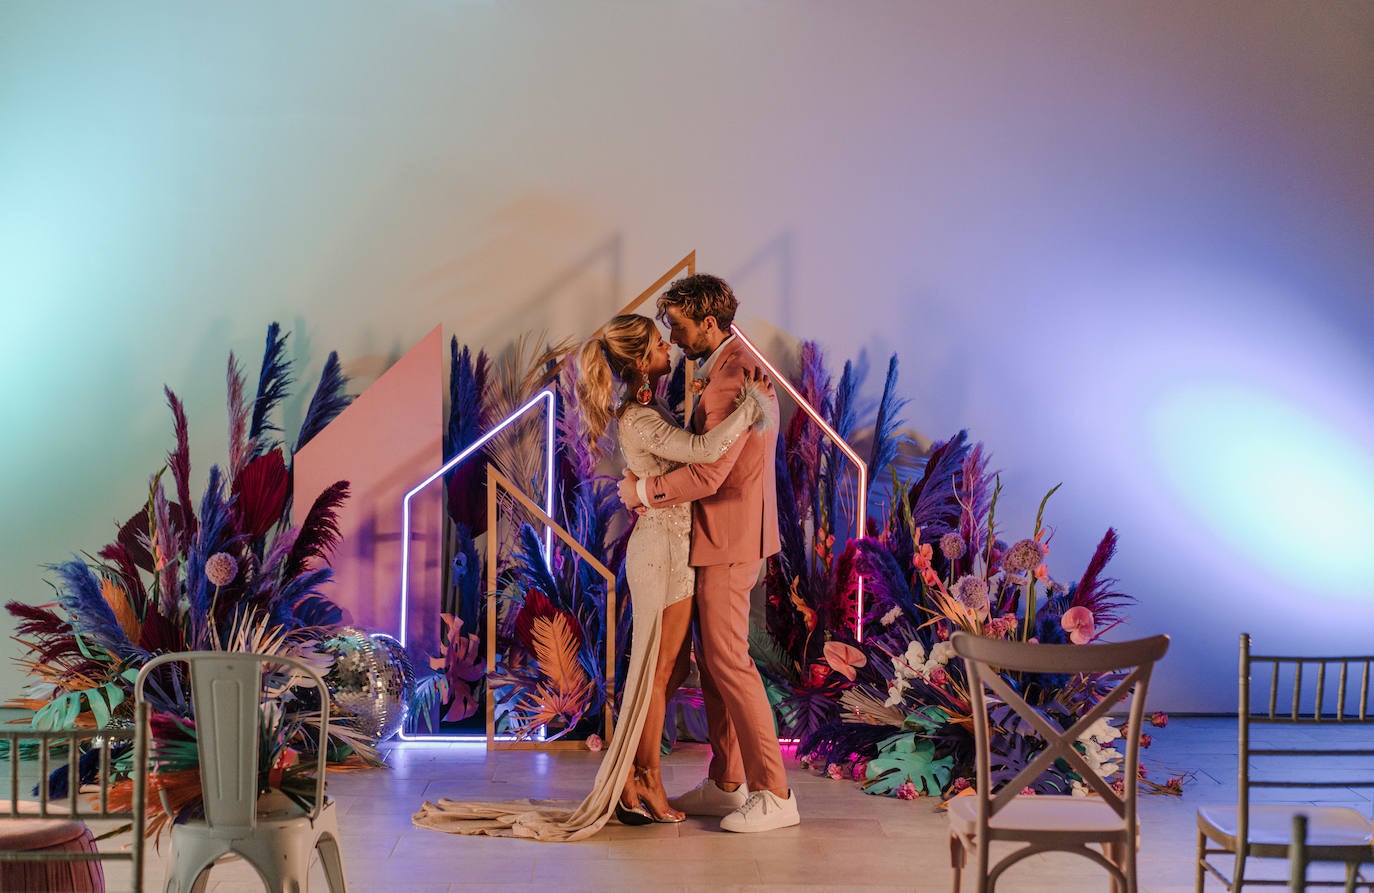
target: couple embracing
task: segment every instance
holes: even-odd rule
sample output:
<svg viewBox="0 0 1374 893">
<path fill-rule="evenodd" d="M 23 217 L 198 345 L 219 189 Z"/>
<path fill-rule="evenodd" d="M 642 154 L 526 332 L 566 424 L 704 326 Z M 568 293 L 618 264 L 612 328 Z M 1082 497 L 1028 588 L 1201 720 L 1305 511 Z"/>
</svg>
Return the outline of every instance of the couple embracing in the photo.
<svg viewBox="0 0 1374 893">
<path fill-rule="evenodd" d="M 774 390 L 745 346 L 729 330 L 739 304 L 727 282 L 699 273 L 673 282 L 658 300 L 658 317 L 669 325 L 671 340 L 698 363 L 693 390 L 700 392 L 689 430 L 677 426 L 668 408 L 654 399 L 655 383 L 669 371 L 668 347 L 653 320 L 637 315 L 619 315 L 581 349 L 578 387 L 588 441 L 595 445 L 614 418 L 628 470 L 620 485 L 621 501 L 640 514 L 627 546 L 626 571 L 633 611 L 631 654 L 618 725 L 589 795 L 574 809 L 526 800 L 495 803 L 428 801 L 414 817 L 415 825 L 455 833 L 570 841 L 592 836 L 613 816 L 627 824 L 682 821 L 686 815 L 720 816 L 722 830 L 740 832 L 767 831 L 799 823 L 795 796 L 789 791 L 771 707 L 748 647 L 749 594 L 767 557 L 779 551 L 774 472 L 778 411 Z M 693 625 L 712 754 L 705 780 L 677 798 L 668 798 L 658 769 L 666 700 L 687 674 L 689 630 Z"/>
</svg>

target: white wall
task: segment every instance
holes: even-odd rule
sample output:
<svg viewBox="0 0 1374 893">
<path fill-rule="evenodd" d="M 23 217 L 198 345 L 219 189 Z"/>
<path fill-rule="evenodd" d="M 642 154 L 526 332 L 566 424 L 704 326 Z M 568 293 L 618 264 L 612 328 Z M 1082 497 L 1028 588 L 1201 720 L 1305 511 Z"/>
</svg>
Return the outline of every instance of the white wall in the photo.
<svg viewBox="0 0 1374 893">
<path fill-rule="evenodd" d="M 309 383 L 331 347 L 364 384 L 437 322 L 467 343 L 499 350 L 527 329 L 583 336 L 689 250 L 735 285 L 746 306 L 740 321 L 778 343 L 816 338 L 834 359 L 866 356 L 876 382 L 889 352 L 899 352 L 911 426 L 933 438 L 967 427 L 992 448 L 1006 486 L 1000 514 L 1018 535 L 1049 485 L 1066 482 L 1052 504 L 1054 572 L 1075 577 L 1108 524 L 1122 533 L 1115 573 L 1140 600 L 1127 633 L 1175 635 L 1154 700 L 1175 710 L 1231 710 L 1237 633 L 1256 632 L 1264 649 L 1367 649 L 1373 611 L 1362 557 L 1374 520 L 1374 300 L 1374 4 L 1351 2 L 997 2 L 503 3 L 475 2 L 59 5 L 15 0 L 0 5 L 0 534 L 0 590 L 5 598 L 45 599 L 40 564 L 102 546 L 139 501 L 172 436 L 162 383 L 187 400 L 197 476 L 224 456 L 223 361 L 231 348 L 255 370 L 267 322 L 281 320 Z M 0 693 L 16 693 L 21 678 L 5 669 Z M 298 422 L 305 394 L 287 408 Z"/>
</svg>

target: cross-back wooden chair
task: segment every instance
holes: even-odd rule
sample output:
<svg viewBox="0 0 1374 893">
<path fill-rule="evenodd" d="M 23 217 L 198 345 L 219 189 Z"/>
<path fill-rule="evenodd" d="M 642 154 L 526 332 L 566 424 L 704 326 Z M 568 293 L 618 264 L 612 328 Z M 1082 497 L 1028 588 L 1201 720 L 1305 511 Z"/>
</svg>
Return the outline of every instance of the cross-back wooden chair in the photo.
<svg viewBox="0 0 1374 893">
<path fill-rule="evenodd" d="M 1229 891 L 1239 891 L 1244 885 L 1285 887 L 1287 880 L 1247 876 L 1247 861 L 1253 858 L 1288 858 L 1294 815 L 1304 813 L 1308 824 L 1303 845 L 1304 860 L 1346 863 L 1346 880 L 1309 881 L 1309 886 L 1344 886 L 1347 890 L 1374 885 L 1359 878 L 1359 865 L 1369 861 L 1373 826 L 1370 816 L 1350 807 L 1319 803 L 1255 804 L 1255 792 L 1287 789 L 1300 801 L 1312 797 L 1300 789 L 1374 789 L 1374 713 L 1371 709 L 1371 672 L 1374 656 L 1281 656 L 1252 654 L 1250 635 L 1241 635 L 1238 717 L 1238 803 L 1203 807 L 1197 811 L 1196 891 L 1202 893 L 1208 873 L 1221 881 Z M 1213 856 L 1232 862 L 1229 876 Z"/>
<path fill-rule="evenodd" d="M 981 893 L 992 890 L 1002 873 L 1025 857 L 1050 850 L 1077 853 L 1104 867 L 1111 874 L 1113 890 L 1137 891 L 1138 828 L 1136 815 L 1138 748 L 1148 686 L 1154 664 L 1166 654 L 1170 639 L 1163 635 L 1115 644 L 1089 645 L 1047 645 L 996 640 L 961 632 L 951 637 L 952 645 L 967 667 L 975 734 L 977 782 L 975 796 L 949 800 L 950 843 L 955 893 L 959 891 L 968 851 L 974 852 L 978 873 L 975 887 Z M 1020 695 L 1002 676 L 1003 670 L 1056 675 L 1124 671 L 1121 681 L 1068 729 L 1060 729 Z M 992 788 L 989 701 L 1004 703 L 1041 736 L 1047 745 L 1012 779 L 995 792 Z M 1118 793 L 1096 773 L 1074 746 L 1092 725 L 1130 700 L 1124 739 L 1123 794 Z M 1099 797 L 1049 795 L 1024 796 L 1020 793 L 1060 759 L 1069 765 Z M 1001 841 L 1024 844 L 990 867 L 990 844 Z"/>
<path fill-rule="evenodd" d="M 70 890 L 72 884 L 99 884 L 94 888 L 103 890 L 104 880 L 101 862 L 130 862 L 132 891 L 143 891 L 145 807 L 147 776 L 147 712 L 139 711 L 133 728 L 52 730 L 17 729 L 0 731 L 0 742 L 8 762 L 8 805 L 0 810 L 0 822 L 7 827 L 0 839 L 0 863 L 46 863 L 44 883 L 57 883 Z M 97 848 L 84 821 L 89 819 L 130 823 L 133 840 L 129 848 Z M 111 786 L 116 779 L 113 754 L 124 747 L 132 751 L 132 797 L 127 809 L 111 806 Z M 29 867 L 11 866 L 0 872 L 0 886 L 37 883 Z M 65 794 L 53 798 L 48 777 L 66 766 Z M 94 772 L 94 781 L 81 785 L 83 759 Z M 87 863 L 89 868 L 78 868 L 76 863 Z M 41 845 L 44 840 L 62 845 Z"/>
</svg>

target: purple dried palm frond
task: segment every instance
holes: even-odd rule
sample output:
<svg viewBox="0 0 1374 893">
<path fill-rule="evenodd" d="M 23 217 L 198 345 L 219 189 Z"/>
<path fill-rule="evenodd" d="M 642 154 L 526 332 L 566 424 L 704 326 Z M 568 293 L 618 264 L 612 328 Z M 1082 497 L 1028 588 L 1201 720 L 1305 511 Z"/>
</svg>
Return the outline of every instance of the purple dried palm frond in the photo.
<svg viewBox="0 0 1374 893">
<path fill-rule="evenodd" d="M 183 509 L 183 522 L 176 550 L 185 552 L 196 532 L 197 521 L 189 509 L 192 503 L 189 481 L 190 473 L 190 463 L 188 426 L 183 404 L 169 388 L 163 387 L 174 418 L 175 449 L 167 456 L 168 467 L 171 471 L 176 490 L 178 503 Z"/>
<path fill-rule="evenodd" d="M 793 482 L 791 489 L 793 501 L 799 505 L 809 505 L 816 492 L 816 480 L 821 464 L 821 445 L 823 433 L 804 411 L 799 411 L 791 418 L 784 439 L 786 444 L 788 469 Z M 825 416 L 829 415 L 831 403 L 831 383 L 829 373 L 825 370 L 823 353 L 815 342 L 805 341 L 801 346 L 801 373 L 798 390 L 807 403 Z"/>
<path fill-rule="evenodd" d="M 253 453 L 253 446 L 247 436 L 249 411 L 244 396 L 244 379 L 235 355 L 230 352 L 226 372 L 228 412 L 228 479 L 232 485 L 249 461 Z"/>
<path fill-rule="evenodd" d="M 71 623 L 63 618 L 49 607 L 31 605 L 17 600 L 6 603 L 6 611 L 19 620 L 14 626 L 18 638 L 34 637 L 43 639 L 58 638 L 68 638 L 72 628 Z"/>
<path fill-rule="evenodd" d="M 337 351 L 331 351 L 326 360 L 319 380 L 301 425 L 293 452 L 297 452 L 311 440 L 351 404 L 354 398 L 345 391 L 350 379 L 343 374 Z"/>
<path fill-rule="evenodd" d="M 58 603 L 68 616 L 74 633 L 87 637 L 121 660 L 143 654 L 129 639 L 104 596 L 100 579 L 83 560 L 73 560 L 50 566 L 61 582 L 56 586 Z"/>
<path fill-rule="evenodd" d="M 147 592 L 142 579 L 128 552 L 122 544 L 117 542 L 108 544 L 97 553 L 98 557 L 104 559 L 107 563 L 105 567 L 111 570 L 120 577 L 126 591 L 131 597 L 135 597 L 141 614 L 145 609 L 147 598 Z"/>
<path fill-rule="evenodd" d="M 576 386 L 581 371 L 575 355 L 570 355 L 564 365 L 560 380 L 559 394 L 560 398 L 556 428 L 561 457 L 566 471 L 563 480 L 585 481 L 595 476 L 598 455 L 604 455 L 613 451 L 613 443 L 607 431 L 595 446 L 587 442 L 581 428 L 582 414 Z"/>
<path fill-rule="evenodd" d="M 267 438 L 263 436 L 266 432 L 281 430 L 269 421 L 270 413 L 286 395 L 291 382 L 291 361 L 284 356 L 285 343 L 290 334 L 282 334 L 280 325 L 275 321 L 268 326 L 265 347 L 253 409 L 249 435 L 254 440 L 255 450 L 260 451 L 268 447 Z"/>
<path fill-rule="evenodd" d="M 174 546 L 171 512 L 160 480 L 155 480 L 152 499 L 153 519 L 157 548 L 154 552 L 162 550 L 163 554 L 155 556 L 155 561 L 162 566 L 157 572 L 157 580 L 160 597 L 159 608 L 164 615 L 171 617 L 176 615 L 180 595 L 179 586 L 179 574 L 180 562 L 179 555 Z"/>
<path fill-rule="evenodd" d="M 960 510 L 956 501 L 955 484 L 969 450 L 966 431 L 962 430 L 951 439 L 934 445 L 926 460 L 922 477 L 911 489 L 908 496 L 913 527 L 922 529 L 922 541 L 929 542 L 951 531 L 958 522 Z"/>
<path fill-rule="evenodd" d="M 350 486 L 348 481 L 337 481 L 321 493 L 315 500 L 303 521 L 283 570 L 284 579 L 291 579 L 303 572 L 316 560 L 323 564 L 328 564 L 332 552 L 341 540 L 338 512 L 349 497 Z"/>
<path fill-rule="evenodd" d="M 861 576 L 864 582 L 864 614 L 863 621 L 866 626 L 896 605 L 915 613 L 913 596 L 906 574 L 889 549 L 881 540 L 874 538 L 861 538 L 850 542 L 837 563 L 834 598 L 830 605 L 829 627 L 832 631 L 843 630 L 853 632 L 855 624 L 858 582 Z"/>
<path fill-rule="evenodd" d="M 988 471 L 989 457 L 984 452 L 983 444 L 979 442 L 974 444 L 965 456 L 960 473 L 956 481 L 956 497 L 960 506 L 959 532 L 966 545 L 967 553 L 980 554 L 986 544 L 987 531 L 984 522 L 992 502 L 995 474 Z"/>
<path fill-rule="evenodd" d="M 1134 597 L 1115 591 L 1118 580 L 1103 575 L 1104 568 L 1114 555 L 1117 547 L 1117 534 L 1113 528 L 1108 528 L 1089 562 L 1081 579 L 1074 589 L 1070 603 L 1071 607 L 1082 606 L 1092 612 L 1095 624 L 1099 629 L 1121 619 L 1118 612 L 1120 608 L 1134 601 Z"/>
<path fill-rule="evenodd" d="M 289 527 L 277 533 L 259 562 L 250 552 L 245 571 L 245 577 L 250 593 L 249 600 L 257 604 L 265 603 L 284 578 L 284 566 L 294 548 L 299 532 L 299 528 Z"/>
</svg>

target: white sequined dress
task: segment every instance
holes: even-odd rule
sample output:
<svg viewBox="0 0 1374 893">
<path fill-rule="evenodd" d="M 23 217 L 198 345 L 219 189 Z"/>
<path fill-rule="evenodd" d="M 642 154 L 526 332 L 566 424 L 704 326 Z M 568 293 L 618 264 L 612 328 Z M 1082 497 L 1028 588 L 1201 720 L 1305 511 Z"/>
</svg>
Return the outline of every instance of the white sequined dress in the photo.
<svg viewBox="0 0 1374 893">
<path fill-rule="evenodd" d="M 597 833 L 613 815 L 615 804 L 630 773 L 649 701 L 660 644 L 662 608 L 693 594 L 694 572 L 688 563 L 691 526 L 691 504 L 683 504 L 661 509 L 651 509 L 639 517 L 626 547 L 626 576 L 631 595 L 633 625 L 631 655 L 614 736 L 606 748 L 592 791 L 576 807 L 551 801 L 464 802 L 446 799 L 425 803 L 412 819 L 416 826 L 457 834 L 528 838 L 547 841 L 576 841 Z M 742 393 L 739 408 L 707 434 L 693 435 L 678 425 L 664 406 L 629 404 L 620 415 L 618 439 L 628 467 L 639 479 L 664 473 L 684 464 L 716 461 L 753 424 L 770 423 L 771 401 L 751 385 Z"/>
</svg>

